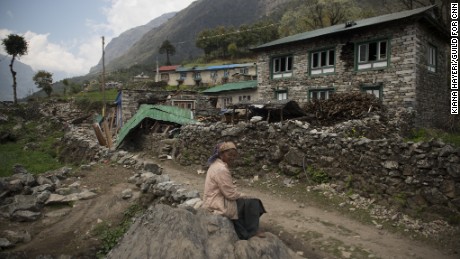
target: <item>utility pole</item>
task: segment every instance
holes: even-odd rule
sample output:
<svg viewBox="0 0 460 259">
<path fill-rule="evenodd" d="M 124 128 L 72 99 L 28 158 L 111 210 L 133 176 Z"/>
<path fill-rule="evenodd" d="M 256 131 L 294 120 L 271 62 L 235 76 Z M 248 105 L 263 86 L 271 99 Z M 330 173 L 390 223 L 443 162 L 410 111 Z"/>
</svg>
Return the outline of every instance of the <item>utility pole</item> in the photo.
<svg viewBox="0 0 460 259">
<path fill-rule="evenodd" d="M 102 75 L 102 81 L 103 99 L 103 109 L 102 116 L 105 116 L 106 104 L 105 87 L 105 49 L 104 36 L 102 36 L 102 68 L 103 66 Z"/>
<path fill-rule="evenodd" d="M 156 58 L 156 71 L 155 78 L 155 82 L 159 82 L 159 69 L 158 62 L 158 58 Z"/>
</svg>

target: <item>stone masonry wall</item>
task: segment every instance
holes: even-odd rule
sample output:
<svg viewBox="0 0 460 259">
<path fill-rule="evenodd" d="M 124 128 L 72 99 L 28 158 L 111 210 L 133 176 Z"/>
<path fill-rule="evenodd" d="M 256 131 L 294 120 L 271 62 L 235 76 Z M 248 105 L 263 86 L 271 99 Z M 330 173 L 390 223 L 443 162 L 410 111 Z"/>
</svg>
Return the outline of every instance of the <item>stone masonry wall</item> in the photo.
<svg viewBox="0 0 460 259">
<path fill-rule="evenodd" d="M 251 123 L 240 123 L 236 125 L 229 125 L 222 123 L 184 126 L 179 137 L 180 154 L 177 159 L 183 165 L 201 165 L 206 168 L 206 162 L 216 143 L 226 140 L 236 141 L 240 153 L 239 162 L 234 171 L 235 177 L 250 177 L 257 174 L 262 178 L 265 172 L 278 172 L 287 176 L 301 178 L 310 177 L 306 180 L 311 182 L 312 172 L 324 172 L 332 183 L 337 184 L 338 191 L 357 193 L 365 197 L 373 198 L 381 203 L 401 210 L 412 215 L 459 219 L 460 213 L 460 150 L 440 141 L 421 142 L 417 143 L 405 142 L 395 133 L 371 139 L 372 133 L 383 128 L 385 132 L 398 126 L 391 123 L 384 127 L 379 115 L 364 120 L 344 122 L 335 126 L 313 129 L 306 123 L 295 121 L 269 124 L 265 122 Z"/>
<path fill-rule="evenodd" d="M 319 37 L 306 42 L 272 48 L 259 53 L 258 64 L 258 90 L 262 99 L 268 100 L 273 99 L 275 89 L 288 91 L 288 98 L 303 103 L 308 101 L 309 90 L 334 88 L 336 92 L 360 91 L 362 85 L 383 85 L 383 102 L 389 109 L 402 108 L 416 108 L 418 113 L 416 123 L 425 126 L 435 126 L 438 120 L 446 120 L 449 111 L 443 108 L 449 99 L 443 95 L 439 98 L 438 105 L 433 104 L 432 98 L 438 96 L 434 92 L 444 91 L 447 84 L 445 54 L 447 47 L 441 36 L 432 34 L 433 29 L 428 29 L 412 20 L 407 19 L 401 21 L 374 26 L 331 36 Z M 356 58 L 355 43 L 378 40 L 381 39 L 389 39 L 389 66 L 384 68 L 356 71 L 354 62 Z M 335 66 L 335 73 L 320 75 L 309 75 L 309 52 L 327 49 L 335 46 L 336 59 Z M 271 58 L 285 55 L 293 55 L 293 76 L 285 79 L 271 79 Z M 429 41 L 437 46 L 440 54 L 438 59 L 439 67 L 439 72 L 427 76 L 427 68 L 420 69 L 421 64 L 426 64 L 426 47 Z M 416 87 L 421 89 L 416 94 Z"/>
<path fill-rule="evenodd" d="M 437 35 L 433 35 L 430 30 L 422 26 L 417 26 L 417 52 L 422 53 L 428 53 L 428 47 L 431 45 L 436 47 L 437 53 L 437 61 L 436 72 L 432 72 L 427 69 L 427 60 L 426 56 L 417 56 L 416 59 L 417 78 L 416 79 L 417 88 L 416 95 L 416 108 L 419 112 L 419 126 L 428 126 L 433 125 L 437 127 L 446 128 L 447 121 L 456 117 L 458 122 L 458 116 L 450 115 L 450 89 L 448 77 L 449 65 L 449 48 L 441 47 L 446 45 L 447 41 Z"/>
</svg>

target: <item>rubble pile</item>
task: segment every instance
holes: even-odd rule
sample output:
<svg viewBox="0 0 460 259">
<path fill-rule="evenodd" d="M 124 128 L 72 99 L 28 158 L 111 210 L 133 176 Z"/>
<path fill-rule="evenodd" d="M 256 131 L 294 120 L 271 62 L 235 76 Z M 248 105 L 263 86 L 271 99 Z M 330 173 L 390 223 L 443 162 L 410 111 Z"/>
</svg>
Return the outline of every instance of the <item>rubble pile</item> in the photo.
<svg viewBox="0 0 460 259">
<path fill-rule="evenodd" d="M 372 112 L 383 111 L 383 104 L 373 95 L 360 92 L 351 92 L 347 93 L 340 93 L 332 95 L 328 100 L 315 100 L 308 103 L 303 107 L 308 114 L 307 121 L 312 124 L 322 126 L 329 126 L 344 121 L 356 119 L 361 119 L 368 116 Z"/>
</svg>

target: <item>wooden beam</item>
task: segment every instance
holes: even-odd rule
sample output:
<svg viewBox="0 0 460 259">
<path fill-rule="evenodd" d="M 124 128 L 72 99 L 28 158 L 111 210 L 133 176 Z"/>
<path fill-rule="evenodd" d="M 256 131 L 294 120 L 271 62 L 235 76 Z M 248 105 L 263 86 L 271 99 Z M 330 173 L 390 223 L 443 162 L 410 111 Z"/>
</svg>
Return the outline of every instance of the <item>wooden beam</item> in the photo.
<svg viewBox="0 0 460 259">
<path fill-rule="evenodd" d="M 103 124 L 102 124 L 106 139 L 106 146 L 109 148 L 113 147 L 112 146 L 112 138 L 109 126 L 107 120 L 104 120 Z"/>
<path fill-rule="evenodd" d="M 93 123 L 92 126 L 94 130 L 99 143 L 102 146 L 106 146 L 106 141 L 104 137 L 103 133 L 99 125 L 99 123 Z"/>
</svg>

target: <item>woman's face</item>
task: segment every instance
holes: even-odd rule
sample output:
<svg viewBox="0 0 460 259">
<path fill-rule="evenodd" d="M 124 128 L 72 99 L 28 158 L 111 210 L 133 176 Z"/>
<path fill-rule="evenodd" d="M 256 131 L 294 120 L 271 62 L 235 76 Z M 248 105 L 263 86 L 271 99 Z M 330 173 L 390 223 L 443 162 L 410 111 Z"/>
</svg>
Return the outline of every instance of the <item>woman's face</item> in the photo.
<svg viewBox="0 0 460 259">
<path fill-rule="evenodd" d="M 238 156 L 238 154 L 237 150 L 233 149 L 229 149 L 229 150 L 223 152 L 221 156 L 222 161 L 228 164 L 229 165 L 233 165 L 236 160 Z"/>
</svg>

